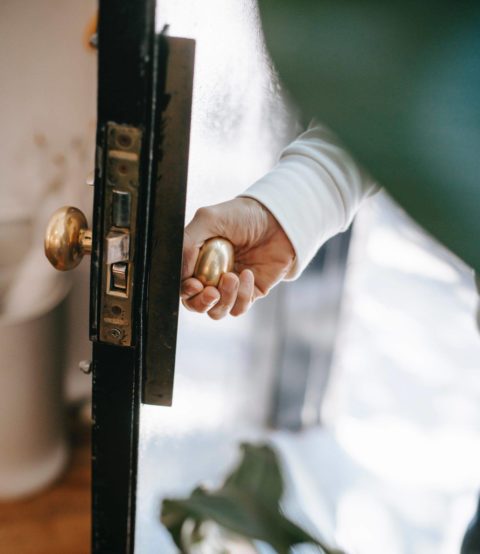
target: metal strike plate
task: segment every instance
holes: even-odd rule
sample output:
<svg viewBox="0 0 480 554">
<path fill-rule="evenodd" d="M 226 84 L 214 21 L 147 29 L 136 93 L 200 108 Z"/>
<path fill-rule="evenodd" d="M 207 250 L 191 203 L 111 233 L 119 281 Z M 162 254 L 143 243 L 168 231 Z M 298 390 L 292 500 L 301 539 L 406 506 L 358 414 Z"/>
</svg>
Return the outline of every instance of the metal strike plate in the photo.
<svg viewBox="0 0 480 554">
<path fill-rule="evenodd" d="M 134 263 L 139 179 L 139 167 L 142 137 L 141 131 L 134 127 L 111 123 L 107 125 L 105 157 L 105 179 L 103 236 L 104 242 L 102 266 L 102 281 L 100 319 L 100 341 L 123 346 L 132 346 L 132 314 Z"/>
</svg>

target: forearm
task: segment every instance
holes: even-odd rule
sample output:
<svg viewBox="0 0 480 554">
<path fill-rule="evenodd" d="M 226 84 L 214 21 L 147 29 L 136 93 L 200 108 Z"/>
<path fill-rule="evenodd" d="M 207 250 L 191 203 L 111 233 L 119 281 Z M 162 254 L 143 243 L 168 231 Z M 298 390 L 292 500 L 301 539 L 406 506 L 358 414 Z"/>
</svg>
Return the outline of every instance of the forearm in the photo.
<svg viewBox="0 0 480 554">
<path fill-rule="evenodd" d="M 371 178 L 339 144 L 334 135 L 327 129 L 319 125 L 314 125 L 301 135 L 284 150 L 278 163 L 272 170 L 249 188 L 241 195 L 253 198 L 265 205 L 278 221 L 291 241 L 296 253 L 296 261 L 287 278 L 293 279 L 301 273 L 323 243 L 332 236 L 347 229 L 358 209 L 363 199 L 378 189 Z"/>
</svg>

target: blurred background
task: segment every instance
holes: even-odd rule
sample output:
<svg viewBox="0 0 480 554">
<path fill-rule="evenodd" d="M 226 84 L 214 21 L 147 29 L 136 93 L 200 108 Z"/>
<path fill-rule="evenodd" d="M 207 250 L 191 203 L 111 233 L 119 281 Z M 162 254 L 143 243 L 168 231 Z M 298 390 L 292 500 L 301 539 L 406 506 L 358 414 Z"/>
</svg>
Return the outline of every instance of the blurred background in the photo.
<svg viewBox="0 0 480 554">
<path fill-rule="evenodd" d="M 278 450 L 286 482 L 284 512 L 312 533 L 354 554 L 457 554 L 463 533 L 473 514 L 480 483 L 480 338 L 475 325 L 476 296 L 472 272 L 417 227 L 383 192 L 365 204 L 350 231 L 327 242 L 299 281 L 280 285 L 245 317 L 217 322 L 181 309 L 173 408 L 142 406 L 137 509 L 136 553 L 176 552 L 159 518 L 162 498 L 188 495 L 197 484 L 218 485 L 237 460 L 240 441 L 268 441 Z M 88 408 L 91 380 L 79 371 L 78 362 L 91 359 L 88 336 L 88 261 L 66 276 L 52 270 L 42 255 L 43 231 L 51 211 L 66 203 L 91 212 L 92 192 L 86 182 L 93 167 L 96 97 L 96 53 L 88 41 L 95 28 L 96 2 L 73 0 L 4 0 L 0 9 L 0 112 L 5 134 L 0 159 L 2 169 L 0 211 L 0 551 L 6 553 L 89 552 L 89 475 Z M 272 167 L 283 147 L 300 132 L 299 116 L 281 87 L 265 48 L 255 0 L 158 0 L 156 29 L 170 24 L 170 35 L 192 37 L 197 41 L 188 189 L 187 220 L 201 206 L 216 203 L 238 194 Z M 264 545 L 257 544 L 258 552 L 270 552 Z"/>
</svg>

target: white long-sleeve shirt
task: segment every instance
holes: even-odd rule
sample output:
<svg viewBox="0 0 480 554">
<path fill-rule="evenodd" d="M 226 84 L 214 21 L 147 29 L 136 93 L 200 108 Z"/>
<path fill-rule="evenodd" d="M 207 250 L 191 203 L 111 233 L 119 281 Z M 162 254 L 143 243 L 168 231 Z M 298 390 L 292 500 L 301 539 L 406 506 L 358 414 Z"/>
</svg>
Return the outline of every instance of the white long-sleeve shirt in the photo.
<svg viewBox="0 0 480 554">
<path fill-rule="evenodd" d="M 247 189 L 242 195 L 253 198 L 267 207 L 281 225 L 291 242 L 296 253 L 295 264 L 286 279 L 293 279 L 299 276 L 325 241 L 334 235 L 347 229 L 358 209 L 363 199 L 377 190 L 377 186 L 368 175 L 343 148 L 330 130 L 318 124 L 314 124 L 284 149 L 276 166 L 263 177 Z"/>
</svg>

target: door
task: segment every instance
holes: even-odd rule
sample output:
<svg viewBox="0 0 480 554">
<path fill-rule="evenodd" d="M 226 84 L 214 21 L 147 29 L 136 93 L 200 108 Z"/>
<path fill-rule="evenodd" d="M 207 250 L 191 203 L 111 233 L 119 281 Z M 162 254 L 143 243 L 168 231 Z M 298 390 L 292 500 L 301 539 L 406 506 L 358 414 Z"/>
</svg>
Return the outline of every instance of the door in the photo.
<svg viewBox="0 0 480 554">
<path fill-rule="evenodd" d="M 168 37 L 168 31 L 155 34 L 155 4 L 152 0 L 130 3 L 117 0 L 101 4 L 98 30 L 99 66 L 97 149 L 91 280 L 91 338 L 93 342 L 93 484 L 92 497 L 93 519 L 92 552 L 134 552 L 134 535 L 139 416 L 140 403 L 169 406 L 172 400 L 172 394 L 183 236 L 194 50 L 194 41 Z"/>
<path fill-rule="evenodd" d="M 67 206 L 55 212 L 47 231 L 46 254 L 58 270 L 75 268 L 85 253 L 91 253 L 90 336 L 93 346 L 92 521 L 92 552 L 130 553 L 134 550 L 138 437 L 140 403 L 169 406 L 172 395 L 183 235 L 194 53 L 194 41 L 170 37 L 167 30 L 155 34 L 155 1 L 147 0 L 127 3 L 121 0 L 100 3 L 97 37 L 98 51 L 98 99 L 93 221 L 89 230 L 82 212 Z"/>
</svg>

